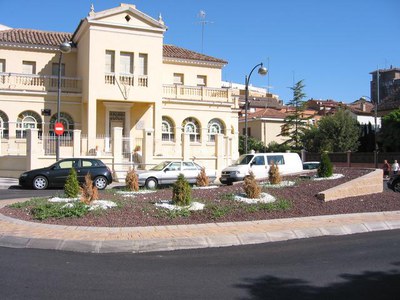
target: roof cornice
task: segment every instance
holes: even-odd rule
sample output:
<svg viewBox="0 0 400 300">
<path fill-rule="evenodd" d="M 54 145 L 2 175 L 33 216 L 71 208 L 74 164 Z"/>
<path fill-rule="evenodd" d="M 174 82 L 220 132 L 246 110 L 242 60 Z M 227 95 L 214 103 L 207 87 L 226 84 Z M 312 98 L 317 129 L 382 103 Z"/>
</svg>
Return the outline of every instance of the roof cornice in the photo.
<svg viewBox="0 0 400 300">
<path fill-rule="evenodd" d="M 214 62 L 201 60 L 195 60 L 178 58 L 163 56 L 163 62 L 166 63 L 175 63 L 186 64 L 202 66 L 206 66 L 210 67 L 221 68 L 225 66 L 225 64 L 223 63 Z"/>
</svg>

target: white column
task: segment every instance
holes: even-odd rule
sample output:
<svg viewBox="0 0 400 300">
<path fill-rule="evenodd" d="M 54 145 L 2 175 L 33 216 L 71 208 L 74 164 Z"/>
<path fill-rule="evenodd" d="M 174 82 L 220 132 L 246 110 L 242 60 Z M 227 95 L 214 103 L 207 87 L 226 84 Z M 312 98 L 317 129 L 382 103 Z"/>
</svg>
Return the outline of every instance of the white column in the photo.
<svg viewBox="0 0 400 300">
<path fill-rule="evenodd" d="M 35 128 L 36 129 L 27 129 L 26 132 L 27 133 L 26 140 L 26 170 L 29 170 L 37 168 L 38 157 L 42 151 L 40 151 L 40 146 L 41 148 L 43 144 L 39 144 L 38 134 L 39 130 Z"/>
<path fill-rule="evenodd" d="M 151 129 L 144 129 L 143 144 L 142 155 L 143 163 L 146 165 L 144 166 L 147 170 L 147 165 L 151 164 L 153 163 L 154 149 L 154 129 L 149 128 Z"/>
<path fill-rule="evenodd" d="M 79 157 L 81 154 L 81 130 L 73 130 L 73 157 Z"/>
</svg>

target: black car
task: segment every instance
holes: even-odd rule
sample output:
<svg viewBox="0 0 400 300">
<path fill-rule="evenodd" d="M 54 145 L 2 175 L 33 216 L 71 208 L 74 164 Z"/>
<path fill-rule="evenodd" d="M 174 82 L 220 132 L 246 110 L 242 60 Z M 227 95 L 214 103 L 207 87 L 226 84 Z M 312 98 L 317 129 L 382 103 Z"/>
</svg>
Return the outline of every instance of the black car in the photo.
<svg viewBox="0 0 400 300">
<path fill-rule="evenodd" d="M 400 174 L 395 174 L 388 180 L 387 185 L 389 188 L 396 192 L 400 192 Z"/>
<path fill-rule="evenodd" d="M 48 167 L 29 171 L 22 173 L 19 178 L 19 183 L 22 187 L 33 188 L 38 190 L 42 190 L 51 187 L 63 187 L 70 172 L 71 168 L 75 168 L 79 182 L 84 183 L 86 174 L 90 173 L 90 174 L 95 186 L 100 190 L 105 189 L 108 184 L 112 183 L 112 172 L 101 160 L 90 158 L 72 158 L 68 159 L 64 159 L 57 162 Z"/>
</svg>

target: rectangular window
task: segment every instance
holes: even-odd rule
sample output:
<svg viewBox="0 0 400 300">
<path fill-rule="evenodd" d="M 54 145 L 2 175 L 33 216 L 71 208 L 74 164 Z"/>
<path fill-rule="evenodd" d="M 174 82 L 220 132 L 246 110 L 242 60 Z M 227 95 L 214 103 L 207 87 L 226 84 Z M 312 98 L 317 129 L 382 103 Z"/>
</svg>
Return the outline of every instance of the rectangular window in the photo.
<svg viewBox="0 0 400 300">
<path fill-rule="evenodd" d="M 271 165 L 273 161 L 276 165 L 281 165 L 285 164 L 285 163 L 283 155 L 274 155 L 270 156 L 267 156 L 267 159 L 268 165 Z"/>
<path fill-rule="evenodd" d="M 174 78 L 174 82 L 173 82 L 174 84 L 183 85 L 184 83 L 184 74 L 180 73 L 175 73 L 173 74 Z"/>
<path fill-rule="evenodd" d="M 198 75 L 197 78 L 197 86 L 207 86 L 207 76 L 202 75 Z"/>
<path fill-rule="evenodd" d="M 115 71 L 115 51 L 110 50 L 106 50 L 105 57 L 105 72 L 108 73 L 114 73 Z"/>
<path fill-rule="evenodd" d="M 137 75 L 141 76 L 142 75 L 148 75 L 147 70 L 148 59 L 148 55 L 146 54 L 140 53 L 139 56 L 139 60 L 137 68 Z"/>
<path fill-rule="evenodd" d="M 59 69 L 58 68 L 59 64 L 57 63 L 53 63 L 52 66 L 52 76 L 58 76 Z M 64 77 L 65 75 L 65 65 L 63 62 L 61 65 L 61 76 Z"/>
<path fill-rule="evenodd" d="M 247 129 L 248 134 L 247 134 L 249 138 L 251 135 L 251 129 L 249 126 Z M 245 128 L 242 128 L 242 135 L 245 135 L 246 133 L 246 132 Z"/>
<path fill-rule="evenodd" d="M 120 55 L 120 74 L 133 74 L 133 53 L 125 52 L 121 52 Z"/>
<path fill-rule="evenodd" d="M 6 59 L 0 59 L 0 73 L 2 73 L 6 71 L 5 60 Z"/>
<path fill-rule="evenodd" d="M 22 64 L 22 73 L 25 74 L 36 74 L 36 62 L 30 61 L 23 61 Z"/>
</svg>

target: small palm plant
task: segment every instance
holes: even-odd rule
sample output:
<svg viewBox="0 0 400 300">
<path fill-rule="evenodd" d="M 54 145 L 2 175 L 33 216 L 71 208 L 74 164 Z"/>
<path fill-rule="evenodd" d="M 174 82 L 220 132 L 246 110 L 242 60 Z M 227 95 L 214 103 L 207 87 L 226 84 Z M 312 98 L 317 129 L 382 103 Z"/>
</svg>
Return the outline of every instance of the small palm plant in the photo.
<svg viewBox="0 0 400 300">
<path fill-rule="evenodd" d="M 197 178 L 196 179 L 196 185 L 202 187 L 208 186 L 209 184 L 209 179 L 207 175 L 206 176 L 205 168 L 203 167 L 200 172 Z"/>
<path fill-rule="evenodd" d="M 139 190 L 138 175 L 137 175 L 135 170 L 134 169 L 130 169 L 127 174 L 125 180 L 127 188 L 130 191 L 137 191 Z"/>
<path fill-rule="evenodd" d="M 275 164 L 273 160 L 270 166 L 269 172 L 269 180 L 270 184 L 277 184 L 281 183 L 282 179 L 280 173 L 278 165 Z"/>
<path fill-rule="evenodd" d="M 260 198 L 261 192 L 261 188 L 258 184 L 256 180 L 253 172 L 250 172 L 248 176 L 245 177 L 244 182 L 244 188 L 246 195 L 247 198 L 253 199 Z"/>
<path fill-rule="evenodd" d="M 92 176 L 88 173 L 85 177 L 85 182 L 80 189 L 81 193 L 80 201 L 88 205 L 92 203 L 93 201 L 98 199 L 98 191 L 97 187 L 94 186 L 91 177 Z"/>
</svg>

